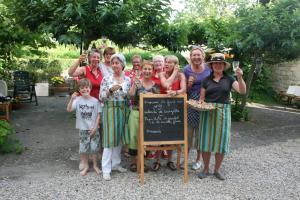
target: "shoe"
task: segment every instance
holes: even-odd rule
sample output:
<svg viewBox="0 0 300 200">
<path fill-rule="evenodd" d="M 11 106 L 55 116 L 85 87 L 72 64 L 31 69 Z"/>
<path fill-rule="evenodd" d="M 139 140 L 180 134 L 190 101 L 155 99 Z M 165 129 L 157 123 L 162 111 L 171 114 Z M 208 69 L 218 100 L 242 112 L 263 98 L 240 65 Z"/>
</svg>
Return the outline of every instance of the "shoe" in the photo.
<svg viewBox="0 0 300 200">
<path fill-rule="evenodd" d="M 160 170 L 161 164 L 158 162 L 154 162 L 152 168 L 153 171 L 156 171 Z"/>
<path fill-rule="evenodd" d="M 180 163 L 180 169 L 183 170 L 184 170 L 184 161 L 183 159 Z"/>
<path fill-rule="evenodd" d="M 133 172 L 137 172 L 137 165 L 134 163 L 130 165 L 130 171 Z"/>
<path fill-rule="evenodd" d="M 202 179 L 206 178 L 209 174 L 208 172 L 203 171 L 198 174 L 198 178 Z"/>
<path fill-rule="evenodd" d="M 128 171 L 126 170 L 128 169 L 126 169 L 119 165 L 120 166 L 115 167 L 111 170 L 116 171 L 123 173 Z"/>
<path fill-rule="evenodd" d="M 201 167 L 201 162 L 199 161 L 197 161 L 193 163 L 191 169 L 194 170 L 199 170 Z"/>
<path fill-rule="evenodd" d="M 175 162 L 169 161 L 167 164 L 167 166 L 170 170 L 175 171 L 177 169 L 174 163 Z"/>
<path fill-rule="evenodd" d="M 162 158 L 166 159 L 170 156 L 168 156 L 168 152 L 165 150 L 163 151 L 162 152 L 162 156 L 161 154 Z"/>
<path fill-rule="evenodd" d="M 103 173 L 103 179 L 107 181 L 110 181 L 111 179 L 111 177 L 109 173 Z"/>
<path fill-rule="evenodd" d="M 215 172 L 214 175 L 217 179 L 222 180 L 222 181 L 226 179 L 224 175 L 223 174 L 219 172 Z"/>
</svg>

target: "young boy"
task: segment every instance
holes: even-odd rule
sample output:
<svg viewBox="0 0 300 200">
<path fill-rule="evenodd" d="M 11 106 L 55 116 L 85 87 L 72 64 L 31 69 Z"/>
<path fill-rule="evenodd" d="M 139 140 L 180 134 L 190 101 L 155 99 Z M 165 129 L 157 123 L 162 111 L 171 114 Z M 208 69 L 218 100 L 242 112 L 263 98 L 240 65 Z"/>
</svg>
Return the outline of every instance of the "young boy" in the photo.
<svg viewBox="0 0 300 200">
<path fill-rule="evenodd" d="M 83 79 L 79 80 L 78 85 L 81 96 L 80 97 L 78 92 L 73 93 L 69 102 L 67 106 L 67 111 L 71 112 L 76 109 L 76 128 L 79 129 L 79 139 L 80 137 L 79 147 L 80 159 L 83 166 L 82 170 L 80 171 L 80 175 L 85 176 L 89 169 L 88 158 L 88 154 L 92 152 L 93 163 L 93 167 L 98 176 L 101 172 L 97 165 L 97 154 L 99 151 L 100 146 L 99 142 L 100 140 L 100 136 L 98 130 L 98 126 L 100 119 L 100 115 L 101 109 L 99 101 L 95 97 L 90 96 L 90 92 L 92 87 L 91 82 L 87 79 Z"/>
</svg>

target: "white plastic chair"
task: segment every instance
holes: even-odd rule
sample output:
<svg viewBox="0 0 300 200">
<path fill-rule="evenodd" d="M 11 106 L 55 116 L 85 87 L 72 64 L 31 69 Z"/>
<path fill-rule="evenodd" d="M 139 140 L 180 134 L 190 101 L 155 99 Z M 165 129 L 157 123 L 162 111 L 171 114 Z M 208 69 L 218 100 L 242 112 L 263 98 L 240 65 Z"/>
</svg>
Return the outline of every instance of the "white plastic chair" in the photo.
<svg viewBox="0 0 300 200">
<path fill-rule="evenodd" d="M 6 97 L 8 93 L 8 90 L 6 82 L 4 80 L 0 80 L 0 97 L 1 95 L 5 97 Z"/>
</svg>

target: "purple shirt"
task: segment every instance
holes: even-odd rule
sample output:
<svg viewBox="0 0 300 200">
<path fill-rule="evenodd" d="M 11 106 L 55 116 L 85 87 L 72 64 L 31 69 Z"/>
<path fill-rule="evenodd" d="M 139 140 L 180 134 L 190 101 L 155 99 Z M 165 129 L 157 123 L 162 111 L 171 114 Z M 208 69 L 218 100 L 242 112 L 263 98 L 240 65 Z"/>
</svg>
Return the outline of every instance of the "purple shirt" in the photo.
<svg viewBox="0 0 300 200">
<path fill-rule="evenodd" d="M 210 67 L 208 67 L 205 63 L 205 69 L 201 73 L 197 73 L 192 71 L 191 65 L 186 65 L 184 68 L 184 74 L 186 78 L 187 81 L 191 75 L 195 76 L 196 78 L 192 87 L 188 92 L 188 93 L 192 94 L 196 93 L 200 93 L 201 85 L 203 80 L 210 75 L 211 71 Z"/>
</svg>

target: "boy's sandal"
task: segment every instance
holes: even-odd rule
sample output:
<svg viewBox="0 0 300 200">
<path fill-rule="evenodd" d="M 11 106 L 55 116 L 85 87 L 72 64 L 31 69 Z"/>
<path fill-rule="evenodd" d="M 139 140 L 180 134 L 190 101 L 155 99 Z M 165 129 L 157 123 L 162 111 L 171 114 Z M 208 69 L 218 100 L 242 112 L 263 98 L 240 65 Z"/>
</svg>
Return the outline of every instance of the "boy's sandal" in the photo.
<svg viewBox="0 0 300 200">
<path fill-rule="evenodd" d="M 152 168 L 153 171 L 158 171 L 160 169 L 161 165 L 159 162 L 154 162 Z"/>
<path fill-rule="evenodd" d="M 167 164 L 167 166 L 170 170 L 175 171 L 177 169 L 174 163 L 175 162 L 169 161 Z"/>
<path fill-rule="evenodd" d="M 137 170 L 137 165 L 134 163 L 130 165 L 130 171 L 132 172 L 136 172 Z"/>
</svg>

